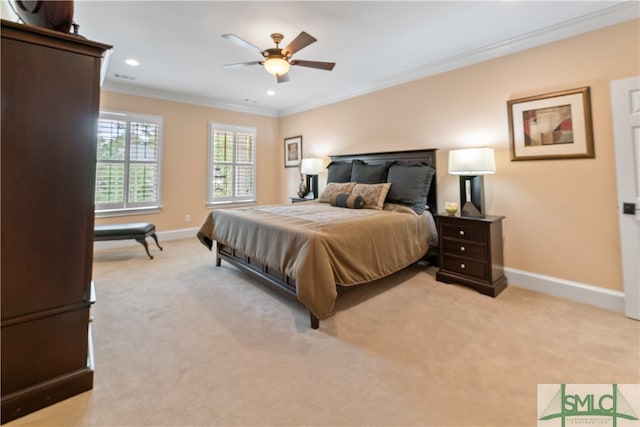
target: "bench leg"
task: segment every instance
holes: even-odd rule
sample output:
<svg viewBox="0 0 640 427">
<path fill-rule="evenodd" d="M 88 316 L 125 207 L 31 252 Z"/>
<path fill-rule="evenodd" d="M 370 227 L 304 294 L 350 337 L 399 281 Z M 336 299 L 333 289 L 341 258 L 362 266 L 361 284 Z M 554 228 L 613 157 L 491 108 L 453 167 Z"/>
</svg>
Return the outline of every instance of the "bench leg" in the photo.
<svg viewBox="0 0 640 427">
<path fill-rule="evenodd" d="M 149 250 L 148 245 L 145 238 L 143 237 L 141 238 L 136 238 L 135 240 L 144 246 L 145 249 L 147 254 L 150 258 L 151 259 L 153 259 L 153 257 L 150 253 Z"/>
<path fill-rule="evenodd" d="M 154 239 L 156 244 L 158 248 L 162 251 L 163 249 L 159 244 L 158 239 L 156 235 L 156 233 L 150 234 L 152 235 L 150 236 Z"/>
</svg>

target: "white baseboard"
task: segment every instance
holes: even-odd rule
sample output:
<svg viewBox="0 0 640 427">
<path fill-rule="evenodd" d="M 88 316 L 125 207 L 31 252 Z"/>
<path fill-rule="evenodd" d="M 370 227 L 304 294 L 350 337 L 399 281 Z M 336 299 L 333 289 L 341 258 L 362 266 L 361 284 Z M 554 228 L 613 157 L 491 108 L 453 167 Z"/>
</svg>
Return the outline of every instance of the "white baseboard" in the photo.
<svg viewBox="0 0 640 427">
<path fill-rule="evenodd" d="M 163 241 L 178 240 L 190 238 L 195 238 L 200 227 L 191 228 L 163 231 L 159 231 L 156 233 L 161 247 Z M 127 240 L 122 240 L 102 241 L 94 242 L 94 250 L 103 250 L 128 247 L 139 245 L 141 245 L 134 240 L 131 239 Z M 155 244 L 152 239 L 149 241 L 153 248 Z"/>
<path fill-rule="evenodd" d="M 505 267 L 505 276 L 507 277 L 509 285 L 515 286 L 587 304 L 612 311 L 623 313 L 625 312 L 625 300 L 623 292 L 608 289 L 558 278 Z"/>
</svg>

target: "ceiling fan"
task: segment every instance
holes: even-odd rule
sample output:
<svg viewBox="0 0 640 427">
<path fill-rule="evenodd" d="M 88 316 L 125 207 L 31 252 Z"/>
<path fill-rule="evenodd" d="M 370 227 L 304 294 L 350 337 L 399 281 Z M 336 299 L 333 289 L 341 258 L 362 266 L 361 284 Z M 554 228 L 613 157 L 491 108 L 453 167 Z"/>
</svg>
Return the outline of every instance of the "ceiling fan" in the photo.
<svg viewBox="0 0 640 427">
<path fill-rule="evenodd" d="M 233 34 L 224 34 L 222 37 L 232 42 L 244 47 L 255 51 L 261 54 L 265 59 L 260 61 L 254 61 L 230 64 L 223 65 L 223 66 L 236 68 L 254 65 L 263 65 L 267 72 L 276 76 L 278 83 L 289 82 L 289 77 L 287 73 L 291 65 L 320 69 L 330 71 L 334 68 L 335 63 L 331 62 L 326 62 L 302 60 L 298 60 L 290 58 L 297 52 L 318 40 L 314 37 L 303 31 L 284 49 L 279 48 L 279 44 L 285 36 L 279 33 L 270 34 L 276 46 L 273 48 L 263 50 L 239 37 Z"/>
</svg>

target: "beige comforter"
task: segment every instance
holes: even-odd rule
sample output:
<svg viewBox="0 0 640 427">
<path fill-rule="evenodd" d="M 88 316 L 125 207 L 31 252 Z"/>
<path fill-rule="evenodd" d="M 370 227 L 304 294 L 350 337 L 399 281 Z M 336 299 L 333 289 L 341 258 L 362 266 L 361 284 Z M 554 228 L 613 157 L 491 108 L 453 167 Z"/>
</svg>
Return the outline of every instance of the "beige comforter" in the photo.
<svg viewBox="0 0 640 427">
<path fill-rule="evenodd" d="M 386 204 L 384 210 L 334 208 L 330 204 L 314 202 L 217 210 L 211 212 L 197 234 L 200 241 L 211 249 L 214 240 L 238 250 L 270 267 L 275 268 L 296 280 L 298 299 L 319 319 L 326 319 L 332 312 L 337 294 L 336 284 L 348 286 L 371 281 L 398 271 L 420 259 L 427 252 L 430 233 L 427 214 L 417 215 L 412 209 L 398 205 Z"/>
</svg>

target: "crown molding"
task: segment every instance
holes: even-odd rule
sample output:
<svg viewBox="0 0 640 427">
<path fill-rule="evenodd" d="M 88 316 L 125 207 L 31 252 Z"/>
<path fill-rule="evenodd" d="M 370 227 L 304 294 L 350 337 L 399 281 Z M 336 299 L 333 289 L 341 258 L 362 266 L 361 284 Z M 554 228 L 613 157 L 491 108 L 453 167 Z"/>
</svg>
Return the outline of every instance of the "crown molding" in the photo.
<svg viewBox="0 0 640 427">
<path fill-rule="evenodd" d="M 560 40 L 631 20 L 640 18 L 640 3 L 636 1 L 627 1 L 597 12 L 552 26 L 511 39 L 478 49 L 427 64 L 421 67 L 373 81 L 317 100 L 278 111 L 280 117 L 289 115 L 320 107 L 391 87 L 467 66 L 479 63 Z"/>
<path fill-rule="evenodd" d="M 168 91 L 134 85 L 118 83 L 117 82 L 105 81 L 102 89 L 106 91 L 125 94 L 190 104 L 220 109 L 264 116 L 273 117 L 279 117 L 278 113 L 275 109 L 259 108 L 245 105 L 229 103 L 216 99 L 207 97 Z"/>
<path fill-rule="evenodd" d="M 603 10 L 510 39 L 485 47 L 430 63 L 420 67 L 363 84 L 316 100 L 280 110 L 230 103 L 217 99 L 189 94 L 179 93 L 115 82 L 105 81 L 103 89 L 108 91 L 166 100 L 270 117 L 282 117 L 313 109 L 402 84 L 467 66 L 479 63 L 589 32 L 605 27 L 640 18 L 640 2 L 633 0 L 622 2 Z"/>
</svg>

